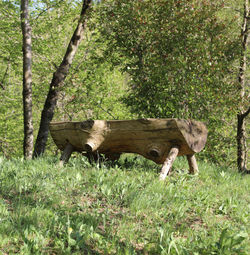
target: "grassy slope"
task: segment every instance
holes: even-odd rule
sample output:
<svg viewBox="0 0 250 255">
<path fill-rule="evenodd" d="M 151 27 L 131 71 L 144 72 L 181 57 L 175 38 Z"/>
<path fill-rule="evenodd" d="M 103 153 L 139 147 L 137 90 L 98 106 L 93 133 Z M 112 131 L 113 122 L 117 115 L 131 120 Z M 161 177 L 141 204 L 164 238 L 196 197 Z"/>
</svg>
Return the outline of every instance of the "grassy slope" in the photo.
<svg viewBox="0 0 250 255">
<path fill-rule="evenodd" d="M 249 176 L 242 176 L 231 170 L 220 169 L 201 162 L 199 176 L 191 176 L 181 169 L 187 168 L 186 162 L 180 158 L 175 165 L 175 170 L 165 183 L 158 182 L 158 166 L 144 159 L 129 157 L 125 161 L 124 157 L 115 167 L 105 165 L 100 168 L 89 165 L 85 160 L 80 158 L 72 159 L 64 169 L 59 169 L 55 158 L 40 159 L 28 162 L 17 160 L 0 160 L 0 254 L 154 254 L 250 254 L 248 231 L 249 209 L 248 189 L 250 181 Z"/>
</svg>

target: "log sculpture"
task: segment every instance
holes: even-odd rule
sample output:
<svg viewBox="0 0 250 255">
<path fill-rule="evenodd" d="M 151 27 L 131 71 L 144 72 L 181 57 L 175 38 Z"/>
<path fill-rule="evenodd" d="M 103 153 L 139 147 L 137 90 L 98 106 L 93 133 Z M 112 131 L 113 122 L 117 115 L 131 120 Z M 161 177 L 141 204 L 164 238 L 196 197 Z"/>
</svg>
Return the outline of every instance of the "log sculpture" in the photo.
<svg viewBox="0 0 250 255">
<path fill-rule="evenodd" d="M 73 151 L 84 152 L 90 158 L 95 158 L 99 153 L 104 154 L 108 159 L 118 159 L 121 153 L 136 153 L 159 164 L 163 164 L 159 179 L 164 180 L 168 174 L 176 157 L 186 155 L 188 160 L 190 173 L 198 172 L 198 168 L 194 154 L 201 151 L 205 145 L 207 137 L 207 131 L 206 126 L 202 123 L 194 120 L 174 119 L 140 119 L 138 120 L 117 120 L 113 121 L 97 120 L 89 120 L 81 122 L 54 122 L 50 123 L 50 131 L 53 139 L 58 148 L 63 152 L 61 158 L 61 163 L 67 162 L 70 156 Z"/>
</svg>

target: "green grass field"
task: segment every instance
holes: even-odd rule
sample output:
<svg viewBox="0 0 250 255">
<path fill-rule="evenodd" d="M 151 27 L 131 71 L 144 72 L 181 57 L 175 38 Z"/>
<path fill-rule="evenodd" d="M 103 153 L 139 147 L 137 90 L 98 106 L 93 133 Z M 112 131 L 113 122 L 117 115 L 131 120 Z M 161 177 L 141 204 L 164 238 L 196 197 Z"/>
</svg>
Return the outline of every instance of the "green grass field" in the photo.
<svg viewBox="0 0 250 255">
<path fill-rule="evenodd" d="M 58 158 L 43 158 L 31 161 L 24 161 L 20 159 L 9 160 L 0 158 L 0 254 L 177 254 L 219 254 L 223 255 L 240 254 L 250 254 L 249 235 L 249 189 L 250 179 L 249 175 L 239 175 L 236 170 L 219 168 L 211 165 L 199 162 L 200 175 L 190 176 L 187 172 L 187 165 L 186 160 L 181 158 L 176 161 L 173 173 L 163 182 L 158 181 L 158 174 L 160 167 L 151 162 L 140 157 L 129 156 L 123 158 L 113 166 L 108 163 L 92 166 L 83 158 L 78 157 L 72 158 L 64 168 L 58 167 Z"/>
</svg>

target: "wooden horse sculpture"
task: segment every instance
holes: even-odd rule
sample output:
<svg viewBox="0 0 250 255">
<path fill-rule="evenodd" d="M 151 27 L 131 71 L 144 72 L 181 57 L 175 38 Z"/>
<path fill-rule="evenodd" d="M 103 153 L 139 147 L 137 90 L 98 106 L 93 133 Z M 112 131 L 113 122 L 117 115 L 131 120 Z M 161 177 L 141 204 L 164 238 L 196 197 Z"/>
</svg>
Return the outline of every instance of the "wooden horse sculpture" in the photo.
<svg viewBox="0 0 250 255">
<path fill-rule="evenodd" d="M 84 152 L 90 158 L 95 158 L 97 153 L 104 154 L 108 159 L 118 159 L 121 153 L 137 153 L 153 161 L 158 164 L 163 164 L 160 175 L 160 179 L 164 180 L 169 172 L 176 157 L 186 155 L 189 165 L 190 173 L 195 173 L 198 169 L 197 163 L 194 154 L 201 151 L 205 146 L 207 138 L 207 131 L 206 126 L 202 123 L 194 120 L 174 119 L 140 119 L 136 120 L 114 120 L 110 121 L 102 120 L 89 120 L 81 122 L 54 122 L 50 123 L 50 131 L 53 139 L 58 148 L 63 152 L 61 158 L 61 163 L 67 162 L 70 156 L 73 151 Z"/>
</svg>

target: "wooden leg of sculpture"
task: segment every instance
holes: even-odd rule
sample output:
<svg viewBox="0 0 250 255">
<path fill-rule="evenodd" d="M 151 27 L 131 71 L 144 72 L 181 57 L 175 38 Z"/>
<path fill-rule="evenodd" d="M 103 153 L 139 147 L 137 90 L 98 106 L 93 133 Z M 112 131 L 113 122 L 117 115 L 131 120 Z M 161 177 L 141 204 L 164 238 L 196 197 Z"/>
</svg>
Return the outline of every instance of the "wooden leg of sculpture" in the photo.
<svg viewBox="0 0 250 255">
<path fill-rule="evenodd" d="M 94 164 L 92 163 L 97 162 L 97 158 L 98 158 L 96 153 L 93 153 L 93 151 L 91 145 L 87 144 L 85 144 L 85 149 L 87 153 L 87 157 L 90 164 Z"/>
<path fill-rule="evenodd" d="M 166 159 L 163 164 L 160 175 L 160 180 L 164 180 L 168 174 L 173 164 L 173 163 L 177 156 L 179 151 L 179 147 L 177 146 L 173 146 L 170 150 Z"/>
<path fill-rule="evenodd" d="M 187 158 L 189 166 L 189 172 L 190 174 L 194 174 L 199 172 L 197 162 L 195 156 L 196 155 L 187 155 Z"/>
<path fill-rule="evenodd" d="M 64 150 L 60 158 L 60 160 L 59 165 L 62 166 L 65 164 L 63 163 L 67 163 L 73 151 L 73 147 L 69 142 L 64 149 Z"/>
</svg>

